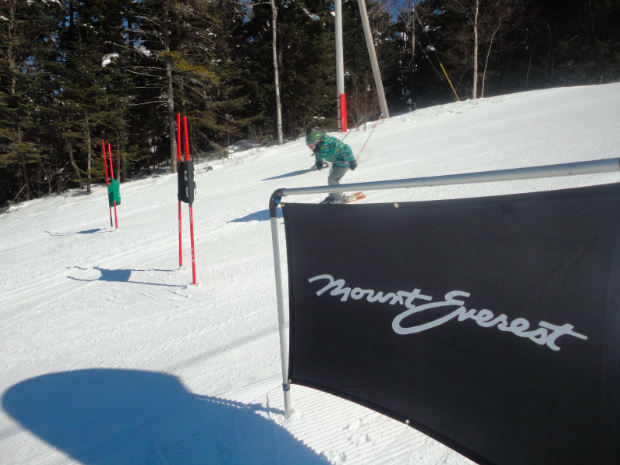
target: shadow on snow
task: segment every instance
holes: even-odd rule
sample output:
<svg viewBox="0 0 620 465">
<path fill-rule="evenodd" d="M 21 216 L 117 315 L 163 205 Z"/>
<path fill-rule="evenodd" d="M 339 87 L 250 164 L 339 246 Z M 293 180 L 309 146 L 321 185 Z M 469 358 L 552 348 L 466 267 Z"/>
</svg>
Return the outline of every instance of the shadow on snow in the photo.
<svg viewBox="0 0 620 465">
<path fill-rule="evenodd" d="M 270 221 L 269 210 L 262 210 L 257 212 L 252 213 L 244 217 L 236 219 L 229 221 L 229 223 L 240 222 L 264 221 Z M 277 211 L 278 218 L 283 218 L 282 213 L 280 208 L 278 208 Z"/>
<path fill-rule="evenodd" d="M 187 391 L 177 377 L 162 373 L 130 370 L 106 369 L 90 369 L 48 374 L 30 379 L 13 386 L 3 394 L 2 408 L 24 427 L 54 447 L 84 464 L 108 464 L 131 463 L 150 464 L 167 463 L 182 464 L 215 463 L 239 464 L 243 463 L 262 464 L 286 463 L 305 464 L 328 464 L 328 460 L 314 452 L 273 421 L 262 415 L 280 415 L 284 412 L 253 404 L 249 405 L 217 398 L 197 395 Z"/>
<path fill-rule="evenodd" d="M 75 232 L 57 232 L 43 231 L 46 233 L 50 235 L 51 236 L 68 236 L 80 234 L 87 234 L 104 233 L 108 233 L 115 232 L 112 230 L 103 230 L 99 228 L 94 229 Z"/>
<path fill-rule="evenodd" d="M 93 279 L 85 279 L 68 276 L 68 278 L 77 281 L 90 282 L 95 281 L 118 282 L 124 282 L 134 284 L 138 284 L 168 287 L 186 287 L 183 285 L 177 285 L 158 283 L 153 283 L 137 281 L 130 281 L 131 274 L 135 271 L 151 271 L 170 272 L 173 270 L 143 270 L 121 269 L 104 269 L 96 266 L 92 268 L 100 271 L 101 275 L 99 278 Z M 75 267 L 79 269 L 85 269 L 83 268 Z"/>
<path fill-rule="evenodd" d="M 276 180 L 291 177 L 293 177 L 297 175 L 297 172 L 295 171 L 292 172 L 280 175 L 267 178 L 261 180 L 261 181 L 265 181 Z"/>
<path fill-rule="evenodd" d="M 285 178 L 292 177 L 303 174 L 313 171 L 312 169 L 302 169 L 304 170 L 299 170 L 280 175 L 268 178 L 263 179 L 260 181 L 265 181 L 276 180 Z"/>
</svg>

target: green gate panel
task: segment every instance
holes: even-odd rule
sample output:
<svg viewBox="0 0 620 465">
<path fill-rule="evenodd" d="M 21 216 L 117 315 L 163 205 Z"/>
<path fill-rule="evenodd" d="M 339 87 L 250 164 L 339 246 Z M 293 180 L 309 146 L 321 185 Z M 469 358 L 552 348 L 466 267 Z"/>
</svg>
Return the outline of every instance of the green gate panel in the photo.
<svg viewBox="0 0 620 465">
<path fill-rule="evenodd" d="M 108 187 L 108 198 L 110 207 L 114 206 L 115 201 L 117 206 L 121 204 L 120 191 L 120 183 L 116 179 L 112 179 Z"/>
</svg>

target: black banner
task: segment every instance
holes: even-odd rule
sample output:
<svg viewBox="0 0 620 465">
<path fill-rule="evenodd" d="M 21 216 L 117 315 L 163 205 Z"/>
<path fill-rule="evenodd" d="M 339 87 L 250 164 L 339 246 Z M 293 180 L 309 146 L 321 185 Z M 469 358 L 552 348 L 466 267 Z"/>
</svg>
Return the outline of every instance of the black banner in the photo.
<svg viewBox="0 0 620 465">
<path fill-rule="evenodd" d="M 194 201 L 196 187 L 194 169 L 192 161 L 182 161 L 178 163 L 178 197 L 181 201 L 192 205 Z"/>
<path fill-rule="evenodd" d="M 485 198 L 394 204 L 336 205 L 283 204 L 287 239 L 290 307 L 290 377 L 291 381 L 343 397 L 413 426 L 478 463 L 500 465 L 551 465 L 620 464 L 620 184 L 575 189 Z"/>
</svg>

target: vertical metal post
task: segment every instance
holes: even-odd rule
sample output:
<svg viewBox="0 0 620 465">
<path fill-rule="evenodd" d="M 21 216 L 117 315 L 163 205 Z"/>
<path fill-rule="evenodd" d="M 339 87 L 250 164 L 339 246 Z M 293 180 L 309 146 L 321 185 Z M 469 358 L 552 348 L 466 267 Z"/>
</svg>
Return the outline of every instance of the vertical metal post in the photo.
<svg viewBox="0 0 620 465">
<path fill-rule="evenodd" d="M 282 286 L 282 280 L 277 219 L 277 210 L 281 197 L 281 190 L 275 192 L 272 196 L 270 204 L 270 218 L 274 259 L 274 263 L 276 286 L 276 292 L 278 315 L 279 334 L 280 342 L 281 362 L 284 398 L 285 418 L 289 418 L 291 413 L 290 396 L 290 383 L 288 379 L 288 351 L 286 334 Z"/>
<path fill-rule="evenodd" d="M 342 108 L 341 95 L 345 94 L 344 79 L 343 39 L 342 26 L 342 0 L 335 0 L 335 31 L 336 53 L 336 67 L 337 89 L 338 115 L 338 126 L 339 132 L 343 132 L 347 129 L 343 128 L 341 123 L 342 119 Z"/>
</svg>

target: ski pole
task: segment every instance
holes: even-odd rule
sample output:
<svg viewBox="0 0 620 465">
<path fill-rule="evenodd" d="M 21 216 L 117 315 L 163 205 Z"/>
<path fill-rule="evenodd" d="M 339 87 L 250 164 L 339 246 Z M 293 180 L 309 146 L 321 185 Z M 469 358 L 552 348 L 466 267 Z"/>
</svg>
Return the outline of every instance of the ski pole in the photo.
<svg viewBox="0 0 620 465">
<path fill-rule="evenodd" d="M 381 119 L 381 114 L 378 119 L 375 124 L 374 124 L 370 134 L 369 135 L 357 158 L 358 160 L 360 156 L 373 133 L 375 129 L 379 123 Z"/>
<path fill-rule="evenodd" d="M 343 142 L 349 134 L 355 129 L 356 129 L 359 124 L 360 124 L 363 119 L 363 117 L 358 120 L 358 121 L 354 126 L 353 128 L 349 129 L 345 135 L 342 139 Z"/>
</svg>

